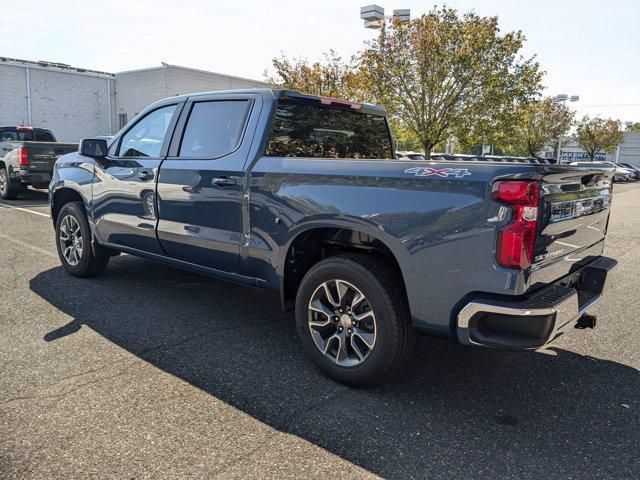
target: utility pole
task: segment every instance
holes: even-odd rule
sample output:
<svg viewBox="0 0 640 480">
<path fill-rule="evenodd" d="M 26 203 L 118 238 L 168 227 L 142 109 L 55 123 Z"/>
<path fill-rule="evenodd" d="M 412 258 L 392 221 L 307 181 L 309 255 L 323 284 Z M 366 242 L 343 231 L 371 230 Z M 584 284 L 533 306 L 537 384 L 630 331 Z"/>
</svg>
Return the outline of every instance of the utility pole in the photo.
<svg viewBox="0 0 640 480">
<path fill-rule="evenodd" d="M 566 94 L 559 94 L 551 98 L 556 102 L 560 102 L 564 105 L 567 100 L 571 102 L 577 102 L 581 98 L 577 95 L 572 95 L 570 96 Z M 559 165 L 560 161 L 561 149 L 562 135 L 560 135 L 558 139 L 558 144 L 557 157 L 556 161 Z"/>
</svg>

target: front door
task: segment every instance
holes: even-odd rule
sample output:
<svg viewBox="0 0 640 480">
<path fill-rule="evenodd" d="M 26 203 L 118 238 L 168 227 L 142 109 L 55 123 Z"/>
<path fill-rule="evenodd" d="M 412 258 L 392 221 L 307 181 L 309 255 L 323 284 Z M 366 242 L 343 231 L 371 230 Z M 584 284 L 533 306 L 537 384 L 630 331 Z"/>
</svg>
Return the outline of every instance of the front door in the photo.
<svg viewBox="0 0 640 480">
<path fill-rule="evenodd" d="M 96 180 L 93 186 L 93 210 L 96 234 L 102 242 L 156 254 L 163 253 L 156 236 L 155 230 L 157 221 L 155 191 L 160 164 L 167 150 L 173 128 L 178 115 L 179 105 L 174 104 L 163 106 L 150 111 L 134 124 L 111 146 L 107 158 L 96 163 Z"/>
<path fill-rule="evenodd" d="M 244 132 L 251 132 L 259 103 L 259 96 L 247 94 L 215 94 L 210 96 L 201 96 L 191 100 L 185 105 L 170 147 L 170 154 L 162 164 L 157 186 L 158 202 L 158 238 L 162 247 L 168 256 L 190 263 L 227 272 L 237 272 L 242 236 L 243 169 L 252 138 Z"/>
</svg>

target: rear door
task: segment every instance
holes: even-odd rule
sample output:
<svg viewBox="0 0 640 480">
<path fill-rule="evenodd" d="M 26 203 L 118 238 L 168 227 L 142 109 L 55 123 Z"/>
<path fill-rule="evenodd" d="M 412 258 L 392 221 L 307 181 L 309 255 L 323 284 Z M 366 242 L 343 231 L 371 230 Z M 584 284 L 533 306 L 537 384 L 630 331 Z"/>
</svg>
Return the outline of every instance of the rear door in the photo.
<svg viewBox="0 0 640 480">
<path fill-rule="evenodd" d="M 182 103 L 164 105 L 149 111 L 127 129 L 110 147 L 107 158 L 96 163 L 95 173 L 97 181 L 93 184 L 93 210 L 97 234 L 103 242 L 161 255 L 163 252 L 157 240 L 155 231 L 157 219 L 156 210 L 155 189 L 160 163 L 166 154 L 171 136 L 181 109 Z"/>
<path fill-rule="evenodd" d="M 249 150 L 262 102 L 259 94 L 213 94 L 215 95 L 194 97 L 185 105 L 170 147 L 169 155 L 162 164 L 157 186 L 159 218 L 158 227 L 158 239 L 167 256 L 190 263 L 227 272 L 236 272 L 238 265 L 242 233 L 243 169 Z"/>
</svg>

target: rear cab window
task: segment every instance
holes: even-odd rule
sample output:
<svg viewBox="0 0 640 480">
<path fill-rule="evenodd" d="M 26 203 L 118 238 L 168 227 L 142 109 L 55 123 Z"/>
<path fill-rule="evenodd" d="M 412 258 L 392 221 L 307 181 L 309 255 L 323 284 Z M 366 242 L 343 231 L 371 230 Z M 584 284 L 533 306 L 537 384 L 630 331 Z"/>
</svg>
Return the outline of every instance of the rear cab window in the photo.
<svg viewBox="0 0 640 480">
<path fill-rule="evenodd" d="M 36 129 L 35 132 L 35 141 L 38 142 L 55 142 L 55 140 L 53 136 L 49 131 L 45 130 Z"/>
<path fill-rule="evenodd" d="M 11 141 L 25 141 L 48 142 L 55 142 L 55 139 L 50 131 L 38 128 L 18 126 L 19 127 L 10 127 L 0 128 L 0 141 L 4 142 Z"/>
<path fill-rule="evenodd" d="M 270 138 L 265 152 L 265 156 L 281 157 L 342 158 L 365 159 L 394 159 L 392 144 L 386 117 L 359 111 L 360 105 L 347 102 L 340 102 L 336 105 L 323 103 L 320 98 L 302 98 L 285 96 L 278 101 L 272 124 Z"/>
</svg>

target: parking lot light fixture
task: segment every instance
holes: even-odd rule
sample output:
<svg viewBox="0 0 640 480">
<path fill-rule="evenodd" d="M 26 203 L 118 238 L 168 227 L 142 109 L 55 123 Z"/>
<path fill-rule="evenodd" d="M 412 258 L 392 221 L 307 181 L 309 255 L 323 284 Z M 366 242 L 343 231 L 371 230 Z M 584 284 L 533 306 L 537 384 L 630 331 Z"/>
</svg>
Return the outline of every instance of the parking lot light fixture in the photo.
<svg viewBox="0 0 640 480">
<path fill-rule="evenodd" d="M 393 15 L 389 16 L 385 16 L 385 11 L 383 7 L 374 4 L 361 7 L 360 12 L 360 17 L 364 22 L 364 27 L 372 29 L 380 29 L 383 25 L 385 21 L 393 19 L 398 19 L 401 21 L 410 21 L 410 9 L 397 9 L 393 10 Z"/>
<path fill-rule="evenodd" d="M 579 101 L 580 97 L 577 95 L 558 94 L 552 97 L 553 100 L 557 102 L 562 102 L 564 105 L 566 101 L 575 102 Z M 560 164 L 561 149 L 562 135 L 560 135 L 558 139 L 558 144 L 557 157 L 556 162 Z"/>
</svg>

